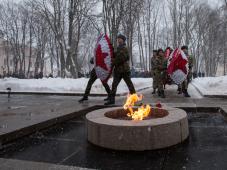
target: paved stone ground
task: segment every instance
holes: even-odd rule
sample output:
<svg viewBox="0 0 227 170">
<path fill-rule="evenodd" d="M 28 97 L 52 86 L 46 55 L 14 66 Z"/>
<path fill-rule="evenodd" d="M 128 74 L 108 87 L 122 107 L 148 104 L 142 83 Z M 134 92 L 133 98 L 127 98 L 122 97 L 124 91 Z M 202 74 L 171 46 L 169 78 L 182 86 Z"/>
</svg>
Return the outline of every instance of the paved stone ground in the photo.
<svg viewBox="0 0 227 170">
<path fill-rule="evenodd" d="M 90 97 L 90 101 L 79 105 L 78 101 L 80 97 L 72 96 L 56 96 L 28 95 L 14 95 L 8 100 L 6 95 L 2 94 L 0 97 L 0 144 L 8 141 L 14 138 L 14 137 L 18 137 L 33 131 L 38 130 L 42 127 L 46 127 L 53 124 L 57 123 L 63 119 L 71 119 L 71 117 L 81 113 L 81 110 L 97 105 L 103 105 L 104 101 L 103 102 L 104 97 Z M 220 99 L 216 99 L 202 98 L 198 92 L 191 86 L 189 91 L 193 98 L 185 98 L 181 95 L 177 94 L 175 86 L 168 86 L 166 92 L 166 99 L 161 99 L 156 96 L 151 94 L 151 89 L 141 92 L 144 96 L 143 103 L 156 103 L 159 101 L 173 107 L 185 107 L 208 106 L 212 107 L 216 106 L 220 107 L 226 105 L 226 100 Z M 117 101 L 116 105 L 123 105 L 126 97 L 117 97 Z M 70 115 L 71 112 L 74 115 Z M 29 127 L 34 126 L 31 128 Z"/>
<path fill-rule="evenodd" d="M 11 159 L 4 159 L 0 158 L 0 165 L 1 165 L 0 169 L 11 170 L 15 169 L 26 170 L 90 170 L 92 169 L 83 168 L 72 166 L 56 165 L 57 164 L 44 163 L 28 161 L 15 160 Z"/>
<path fill-rule="evenodd" d="M 2 135 L 7 135 L 11 133 L 13 134 L 9 137 L 17 135 L 21 135 L 16 131 L 23 129 L 25 133 L 31 129 L 26 129 L 27 127 L 34 126 L 32 129 L 40 128 L 34 125 L 40 125 L 38 124 L 49 120 L 54 120 L 62 116 L 72 113 L 77 112 L 86 108 L 95 105 L 91 102 L 86 104 L 81 105 L 77 103 L 78 97 L 51 96 L 40 96 L 32 95 L 34 96 L 22 95 L 16 95 L 11 97 L 9 101 L 5 95 L 1 95 L 0 100 L 0 140 Z M 41 126 L 48 126 L 49 121 L 46 125 Z M 95 102 L 94 103 L 99 104 Z"/>
<path fill-rule="evenodd" d="M 90 107 L 103 104 L 103 97 L 91 97 L 89 102 L 80 104 L 76 101 L 81 97 L 69 96 L 13 95 L 9 102 L 6 95 L 0 95 L 0 136 L 25 127 L 35 125 L 48 120 L 64 116 L 74 112 L 74 116 L 78 115 L 79 117 L 66 122 L 53 128 L 49 128 L 46 132 L 38 132 L 32 135 L 8 144 L 10 146 L 0 151 L 0 157 L 10 159 L 24 160 L 83 167 L 87 168 L 110 169 L 200 169 L 204 168 L 209 169 L 227 169 L 227 165 L 225 160 L 227 147 L 227 125 L 222 115 L 218 113 L 200 112 L 196 109 L 193 113 L 189 112 L 190 133 L 190 137 L 184 144 L 162 150 L 146 152 L 118 152 L 102 149 L 89 144 L 86 139 L 85 128 L 84 122 L 81 110 Z M 189 91 L 193 98 L 185 98 L 177 94 L 175 86 L 167 87 L 166 93 L 167 99 L 161 99 L 151 94 L 151 89 L 143 91 L 144 99 L 143 103 L 153 103 L 160 102 L 169 106 L 190 108 L 201 107 L 221 107 L 227 111 L 227 100 L 216 98 L 204 98 L 191 86 Z M 118 97 L 116 105 L 122 105 L 126 97 Z M 11 169 L 22 169 L 24 168 L 15 167 L 13 163 Z M 0 169 L 7 169 L 8 164 L 6 167 L 0 167 Z M 33 130 L 38 127 L 32 127 Z"/>
<path fill-rule="evenodd" d="M 80 117 L 44 131 L 25 138 L 18 141 L 10 147 L 1 152 L 0 157 L 7 159 L 26 160 L 26 161 L 43 162 L 61 165 L 100 169 L 107 170 L 130 169 L 134 170 L 141 169 L 150 169 L 158 170 L 162 169 L 167 170 L 192 169 L 201 170 L 201 169 L 212 170 L 223 170 L 227 168 L 226 155 L 227 157 L 227 124 L 223 116 L 219 113 L 205 113 L 201 112 L 193 113 L 188 112 L 189 118 L 190 135 L 189 139 L 182 144 L 166 149 L 153 151 L 137 152 L 122 152 L 104 149 L 95 146 L 87 142 L 86 138 L 84 117 Z M 29 165 L 33 168 L 33 164 Z M 38 167 L 36 163 L 34 167 Z"/>
</svg>

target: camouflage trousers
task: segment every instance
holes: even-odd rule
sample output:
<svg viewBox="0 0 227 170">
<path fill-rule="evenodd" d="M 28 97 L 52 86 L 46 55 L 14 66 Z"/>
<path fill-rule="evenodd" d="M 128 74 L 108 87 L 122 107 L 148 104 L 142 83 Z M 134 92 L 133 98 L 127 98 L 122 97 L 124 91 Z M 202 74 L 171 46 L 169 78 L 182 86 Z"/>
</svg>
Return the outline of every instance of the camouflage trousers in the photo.
<svg viewBox="0 0 227 170">
<path fill-rule="evenodd" d="M 155 75 L 154 70 L 153 72 L 153 88 L 154 90 L 158 88 L 157 82 L 158 83 L 156 78 Z"/>
<path fill-rule="evenodd" d="M 162 72 L 155 72 L 154 74 L 154 78 L 156 85 L 155 87 L 157 87 L 159 92 L 163 91 L 164 90 L 163 87 L 163 77 Z"/>
</svg>

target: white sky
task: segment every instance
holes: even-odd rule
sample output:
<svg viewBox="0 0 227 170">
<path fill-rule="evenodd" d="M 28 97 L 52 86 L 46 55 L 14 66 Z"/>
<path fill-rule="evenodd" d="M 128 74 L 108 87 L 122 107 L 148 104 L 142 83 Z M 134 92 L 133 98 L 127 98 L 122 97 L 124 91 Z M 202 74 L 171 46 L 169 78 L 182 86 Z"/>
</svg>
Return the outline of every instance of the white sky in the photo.
<svg viewBox="0 0 227 170">
<path fill-rule="evenodd" d="M 202 2 L 200 1 L 208 2 L 210 5 L 215 7 L 220 6 L 220 4 L 224 1 L 222 0 L 196 0 L 198 1 Z M 18 2 L 23 0 L 9 0 L 7 1 L 11 1 Z M 7 0 L 0 0 L 0 2 L 5 1 Z"/>
</svg>

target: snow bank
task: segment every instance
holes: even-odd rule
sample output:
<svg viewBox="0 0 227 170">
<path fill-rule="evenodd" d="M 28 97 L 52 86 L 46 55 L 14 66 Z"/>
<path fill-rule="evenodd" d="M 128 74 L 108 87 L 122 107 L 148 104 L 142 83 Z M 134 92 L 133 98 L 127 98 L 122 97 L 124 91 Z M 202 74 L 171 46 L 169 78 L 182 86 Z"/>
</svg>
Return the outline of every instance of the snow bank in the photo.
<svg viewBox="0 0 227 170">
<path fill-rule="evenodd" d="M 32 79 L 22 79 L 10 78 L 6 78 L 4 79 L 0 79 L 0 91 L 6 91 L 6 88 L 11 87 L 12 91 L 17 92 L 41 92 L 46 93 L 44 92 L 51 93 L 84 93 L 87 83 L 89 79 L 85 78 L 75 79 L 64 78 L 66 79 L 60 78 L 54 78 Z M 153 86 L 152 85 L 152 79 L 150 78 L 133 78 L 132 80 L 134 85 L 137 91 L 138 90 Z M 106 94 L 105 90 L 100 80 L 96 80 L 92 87 L 91 92 L 91 93 L 100 94 Z M 128 92 L 128 89 L 124 81 L 121 81 L 121 82 L 118 87 L 117 93 L 124 93 Z M 112 82 L 111 78 L 108 83 L 111 87 Z"/>
<path fill-rule="evenodd" d="M 222 76 L 220 77 L 213 77 L 197 78 L 192 81 L 193 85 L 197 87 L 203 95 L 227 95 L 227 76 Z"/>
</svg>

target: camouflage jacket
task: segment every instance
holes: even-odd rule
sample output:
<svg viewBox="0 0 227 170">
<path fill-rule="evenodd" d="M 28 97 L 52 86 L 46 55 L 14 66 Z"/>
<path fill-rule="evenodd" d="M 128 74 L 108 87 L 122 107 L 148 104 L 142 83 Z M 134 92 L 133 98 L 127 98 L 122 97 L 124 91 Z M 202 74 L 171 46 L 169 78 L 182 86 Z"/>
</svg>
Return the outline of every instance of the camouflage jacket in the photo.
<svg viewBox="0 0 227 170">
<path fill-rule="evenodd" d="M 154 70 L 156 73 L 160 73 L 166 69 L 165 62 L 165 60 L 166 62 L 165 57 L 158 56 L 155 61 Z"/>
<path fill-rule="evenodd" d="M 130 59 L 128 50 L 126 46 L 124 44 L 123 46 L 119 46 L 117 49 L 117 50 L 114 54 L 113 64 L 114 68 L 114 72 L 121 73 L 123 73 L 130 72 L 129 59 Z"/>
<path fill-rule="evenodd" d="M 156 62 L 156 56 L 153 56 L 151 59 L 151 68 L 153 72 L 155 70 Z"/>
</svg>

